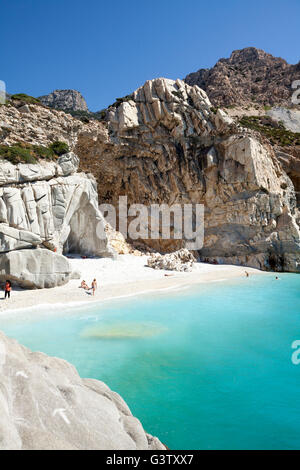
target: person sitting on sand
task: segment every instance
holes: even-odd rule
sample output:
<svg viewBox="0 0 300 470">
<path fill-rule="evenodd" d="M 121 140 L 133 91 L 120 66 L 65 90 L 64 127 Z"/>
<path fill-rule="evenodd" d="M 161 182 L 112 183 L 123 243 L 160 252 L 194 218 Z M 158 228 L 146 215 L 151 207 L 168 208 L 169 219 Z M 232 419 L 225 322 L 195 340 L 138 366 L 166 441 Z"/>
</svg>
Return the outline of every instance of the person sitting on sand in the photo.
<svg viewBox="0 0 300 470">
<path fill-rule="evenodd" d="M 80 288 L 82 288 L 86 290 L 90 289 L 89 288 L 88 285 L 87 285 L 85 280 L 84 279 L 81 283 Z"/>
<path fill-rule="evenodd" d="M 95 293 L 95 292 L 97 288 L 97 283 L 96 279 L 93 279 L 91 287 L 93 293 L 92 294 L 94 297 Z"/>
<path fill-rule="evenodd" d="M 249 273 L 246 271 L 245 270 L 246 277 L 249 277 Z"/>
<path fill-rule="evenodd" d="M 11 286 L 11 281 L 7 280 L 6 279 L 5 288 L 5 297 L 4 297 L 6 300 L 6 297 L 10 298 Z"/>
</svg>

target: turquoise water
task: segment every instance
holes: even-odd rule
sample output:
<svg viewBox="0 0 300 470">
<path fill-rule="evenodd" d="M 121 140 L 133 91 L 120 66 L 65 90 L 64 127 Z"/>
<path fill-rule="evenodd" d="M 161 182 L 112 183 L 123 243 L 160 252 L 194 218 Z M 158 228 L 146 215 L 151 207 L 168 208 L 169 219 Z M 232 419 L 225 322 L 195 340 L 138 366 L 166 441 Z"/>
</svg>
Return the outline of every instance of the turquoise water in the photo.
<svg viewBox="0 0 300 470">
<path fill-rule="evenodd" d="M 98 307 L 78 308 L 72 311 L 25 311 L 0 317 L 0 329 L 32 349 L 65 358 L 76 366 L 81 376 L 100 379 L 122 395 L 148 432 L 158 436 L 170 449 L 300 449 L 300 367 L 291 363 L 292 342 L 300 338 L 300 276 L 285 273 L 277 282 L 274 275 L 252 277 L 231 281 L 200 284 L 190 289 L 161 295 L 157 294 L 104 303 Z"/>
</svg>

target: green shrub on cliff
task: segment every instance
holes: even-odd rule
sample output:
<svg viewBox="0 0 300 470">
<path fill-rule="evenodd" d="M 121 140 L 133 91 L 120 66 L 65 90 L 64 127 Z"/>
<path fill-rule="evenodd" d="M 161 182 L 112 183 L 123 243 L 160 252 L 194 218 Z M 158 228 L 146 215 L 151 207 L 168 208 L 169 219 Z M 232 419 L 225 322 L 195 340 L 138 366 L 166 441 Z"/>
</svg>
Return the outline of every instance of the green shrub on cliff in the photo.
<svg viewBox="0 0 300 470">
<path fill-rule="evenodd" d="M 53 152 L 54 154 L 59 156 L 69 152 L 69 148 L 67 144 L 64 142 L 58 141 L 54 141 L 49 147 Z"/>
<path fill-rule="evenodd" d="M 18 100 L 23 102 L 27 104 L 40 104 L 40 100 L 38 99 L 23 93 L 17 93 L 19 94 L 14 94 L 10 96 L 10 99 L 13 100 Z"/>
<path fill-rule="evenodd" d="M 42 146 L 33 145 L 24 143 L 20 143 L 9 146 L 4 145 L 0 145 L 0 159 L 3 159 L 9 161 L 13 164 L 23 163 L 32 164 L 36 164 L 39 159 L 51 160 L 55 160 L 61 155 L 69 151 L 68 145 L 63 142 L 57 141 L 48 147 Z"/>
<path fill-rule="evenodd" d="M 257 131 L 269 139 L 271 143 L 283 146 L 300 145 L 300 133 L 295 133 L 286 129 L 285 128 L 282 123 L 278 123 L 274 121 L 268 116 L 245 116 L 240 120 L 240 124 L 244 127 L 252 129 Z"/>
<path fill-rule="evenodd" d="M 0 158 L 3 159 L 7 160 L 14 164 L 23 163 L 29 163 L 33 164 L 37 163 L 37 161 L 34 153 L 32 149 L 18 145 L 14 145 L 10 146 L 0 145 Z"/>
<path fill-rule="evenodd" d="M 113 107 L 117 108 L 124 102 L 130 101 L 133 100 L 133 94 L 129 94 L 131 95 L 127 95 L 121 98 L 116 98 L 116 101 L 111 105 L 108 107 Z"/>
</svg>

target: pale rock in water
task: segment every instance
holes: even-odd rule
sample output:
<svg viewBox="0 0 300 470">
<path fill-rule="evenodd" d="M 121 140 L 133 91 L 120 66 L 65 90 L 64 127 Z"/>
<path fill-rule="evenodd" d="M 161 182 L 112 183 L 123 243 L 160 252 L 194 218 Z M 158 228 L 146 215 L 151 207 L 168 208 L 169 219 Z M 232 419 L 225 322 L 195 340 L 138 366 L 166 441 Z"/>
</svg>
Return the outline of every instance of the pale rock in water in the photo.
<svg viewBox="0 0 300 470">
<path fill-rule="evenodd" d="M 139 420 L 133 416 L 124 400 L 104 383 L 93 379 L 81 379 L 73 366 L 64 360 L 48 356 L 40 352 L 32 352 L 14 340 L 8 338 L 0 331 L 0 450 L 157 450 L 165 450 L 165 446 L 156 438 L 145 432 Z"/>
</svg>

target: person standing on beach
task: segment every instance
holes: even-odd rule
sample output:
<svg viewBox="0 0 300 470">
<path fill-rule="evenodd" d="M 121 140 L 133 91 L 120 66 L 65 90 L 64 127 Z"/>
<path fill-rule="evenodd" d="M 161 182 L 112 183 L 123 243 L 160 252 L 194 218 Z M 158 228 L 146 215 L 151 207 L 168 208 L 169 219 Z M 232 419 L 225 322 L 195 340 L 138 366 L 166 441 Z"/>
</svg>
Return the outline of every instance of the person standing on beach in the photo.
<svg viewBox="0 0 300 470">
<path fill-rule="evenodd" d="M 4 297 L 6 300 L 6 297 L 10 298 L 11 286 L 11 282 L 8 280 L 6 280 L 5 287 L 5 297 Z"/>
<path fill-rule="evenodd" d="M 91 286 L 93 294 L 92 292 L 93 297 L 95 294 L 96 288 L 97 290 L 97 283 L 96 279 L 93 279 Z"/>
</svg>

